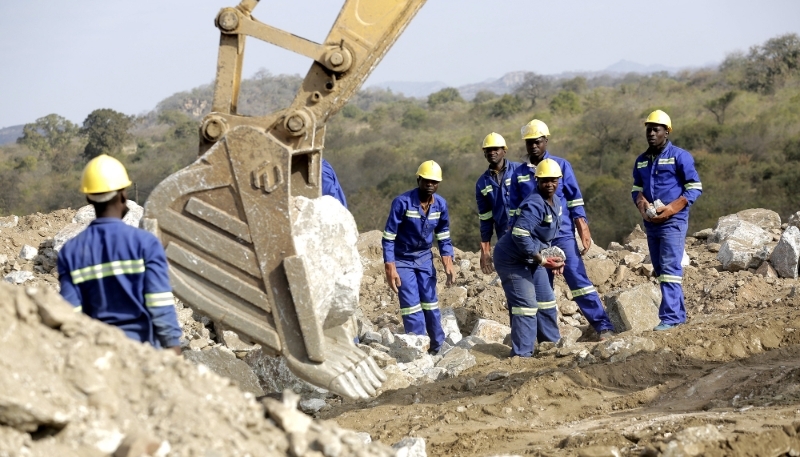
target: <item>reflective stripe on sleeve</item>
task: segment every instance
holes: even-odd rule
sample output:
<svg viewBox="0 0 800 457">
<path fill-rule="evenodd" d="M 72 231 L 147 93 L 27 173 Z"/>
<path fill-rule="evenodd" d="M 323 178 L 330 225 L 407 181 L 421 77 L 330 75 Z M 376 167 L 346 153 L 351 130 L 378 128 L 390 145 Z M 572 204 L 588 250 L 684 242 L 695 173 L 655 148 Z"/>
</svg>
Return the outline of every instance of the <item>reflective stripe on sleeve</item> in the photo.
<svg viewBox="0 0 800 457">
<path fill-rule="evenodd" d="M 80 269 L 71 271 L 70 274 L 73 284 L 77 285 L 86 281 L 108 277 L 129 274 L 138 274 L 146 272 L 143 258 L 134 260 L 128 260 L 114 261 L 87 267 Z"/>
<path fill-rule="evenodd" d="M 411 218 L 419 218 L 421 217 L 418 211 L 412 210 L 408 210 L 405 212 L 405 216 Z"/>
<path fill-rule="evenodd" d="M 519 307 L 512 307 L 512 315 L 527 316 L 534 316 L 536 315 L 538 310 L 537 308 Z"/>
<path fill-rule="evenodd" d="M 670 158 L 666 158 L 658 159 L 658 165 L 673 165 L 676 163 L 674 157 Z"/>
<path fill-rule="evenodd" d="M 672 283 L 676 283 L 681 284 L 682 282 L 682 278 L 681 276 L 669 275 L 662 275 L 658 277 L 659 282 Z"/>
<path fill-rule="evenodd" d="M 505 184 L 506 186 L 510 186 L 511 182 L 511 178 L 506 178 L 505 180 Z"/>
<path fill-rule="evenodd" d="M 429 303 L 421 303 L 421 309 L 425 311 L 429 311 L 439 309 L 438 302 L 437 300 L 437 302 Z"/>
<path fill-rule="evenodd" d="M 691 182 L 686 184 L 685 183 L 684 188 L 687 190 L 695 189 L 698 190 L 702 190 L 702 183 L 700 182 Z"/>
<path fill-rule="evenodd" d="M 583 206 L 584 204 L 584 200 L 582 199 L 577 199 L 575 200 L 569 201 L 567 202 L 567 206 L 568 208 L 572 208 L 578 206 Z"/>
<path fill-rule="evenodd" d="M 548 223 L 552 223 L 553 219 L 552 215 L 548 214 L 544 216 L 543 221 L 543 222 Z"/>
<path fill-rule="evenodd" d="M 517 177 L 517 179 L 518 183 L 527 182 L 531 181 L 530 180 L 530 175 L 521 175 Z"/>
<path fill-rule="evenodd" d="M 548 309 L 553 308 L 557 305 L 555 300 L 551 301 L 539 301 L 538 304 L 538 308 L 541 309 Z"/>
<path fill-rule="evenodd" d="M 422 308 L 420 304 L 418 304 L 411 307 L 405 308 L 401 308 L 400 313 L 404 316 L 416 313 L 422 311 Z"/>
<path fill-rule="evenodd" d="M 480 191 L 484 197 L 485 196 L 489 193 L 493 191 L 493 190 L 491 185 L 487 185 L 486 187 L 480 190 Z"/>
<path fill-rule="evenodd" d="M 492 215 L 492 211 L 488 211 L 488 212 L 480 214 L 479 215 L 480 220 L 488 220 L 492 219 L 493 213 Z"/>
<path fill-rule="evenodd" d="M 643 187 L 637 186 L 634 185 L 632 188 L 632 192 L 639 192 L 643 191 Z"/>
<path fill-rule="evenodd" d="M 573 297 L 577 297 L 597 292 L 594 286 L 589 286 L 587 287 L 586 287 L 574 290 L 570 290 Z"/>
<path fill-rule="evenodd" d="M 428 217 L 429 220 L 438 219 L 440 218 L 441 214 L 441 212 L 431 212 L 429 216 Z"/>
<path fill-rule="evenodd" d="M 384 231 L 383 234 L 383 239 L 389 240 L 390 241 L 394 241 L 397 235 L 393 233 L 386 231 Z"/>
<path fill-rule="evenodd" d="M 646 168 L 648 165 L 648 161 L 639 161 L 641 162 L 637 162 L 637 168 Z"/>
<path fill-rule="evenodd" d="M 444 231 L 446 232 L 442 232 L 435 235 L 436 239 L 440 241 L 442 240 L 449 239 L 450 237 L 450 232 L 448 231 Z"/>
<path fill-rule="evenodd" d="M 512 235 L 523 237 L 527 236 L 531 236 L 529 231 L 522 229 L 523 228 L 514 227 L 512 230 Z"/>
<path fill-rule="evenodd" d="M 82 312 L 82 306 L 76 306 L 75 308 L 74 306 L 73 312 L 78 313 Z"/>
<path fill-rule="evenodd" d="M 174 295 L 170 292 L 163 292 L 157 293 L 145 294 L 145 302 L 147 307 L 155 307 L 170 306 L 174 305 Z"/>
</svg>

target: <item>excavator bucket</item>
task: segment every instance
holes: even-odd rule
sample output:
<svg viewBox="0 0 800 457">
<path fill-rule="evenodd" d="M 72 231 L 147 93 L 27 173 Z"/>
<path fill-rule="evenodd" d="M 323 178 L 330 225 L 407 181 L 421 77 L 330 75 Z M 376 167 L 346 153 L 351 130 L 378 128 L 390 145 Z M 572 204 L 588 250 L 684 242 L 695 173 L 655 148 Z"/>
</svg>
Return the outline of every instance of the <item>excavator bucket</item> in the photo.
<svg viewBox="0 0 800 457">
<path fill-rule="evenodd" d="M 290 212 L 291 197 L 301 196 L 315 198 L 321 195 L 321 163 L 326 123 L 353 95 L 421 7 L 425 0 L 347 0 L 324 43 L 318 44 L 261 23 L 251 16 L 258 0 L 243 0 L 238 6 L 222 9 L 215 20 L 221 35 L 212 112 L 201 121 L 200 157 L 192 164 L 168 177 L 153 190 L 145 206 L 143 225 L 162 240 L 169 262 L 175 295 L 194 309 L 274 353 L 284 355 L 292 372 L 304 380 L 349 398 L 366 398 L 374 394 L 386 377 L 373 360 L 354 345 L 351 338 L 342 326 L 325 327 L 325 316 L 317 316 L 308 282 L 307 261 L 295 251 Z M 291 106 L 262 117 L 245 117 L 236 113 L 246 36 L 257 38 L 309 57 L 314 60 Z"/>
</svg>

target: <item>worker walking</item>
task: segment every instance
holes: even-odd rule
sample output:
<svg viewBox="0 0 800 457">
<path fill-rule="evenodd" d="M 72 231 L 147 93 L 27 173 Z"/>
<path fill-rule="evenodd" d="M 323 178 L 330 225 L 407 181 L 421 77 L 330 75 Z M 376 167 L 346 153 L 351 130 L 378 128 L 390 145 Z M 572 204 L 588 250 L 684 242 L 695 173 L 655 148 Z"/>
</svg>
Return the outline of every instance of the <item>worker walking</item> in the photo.
<svg viewBox="0 0 800 457">
<path fill-rule="evenodd" d="M 571 165 L 567 160 L 550 154 L 547 150 L 550 133 L 546 123 L 535 119 L 521 128 L 521 136 L 525 143 L 529 164 L 518 168 L 512 177 L 510 202 L 512 217 L 518 216 L 518 205 L 536 188 L 534 172 L 535 167 L 545 159 L 555 160 L 562 171 L 563 177 L 555 193 L 564 209 L 560 229 L 552 244 L 563 250 L 566 255 L 564 278 L 571 291 L 572 296 L 589 323 L 599 335 L 601 341 L 614 335 L 614 327 L 604 308 L 596 289 L 589 279 L 581 256 L 588 252 L 592 242 L 584 208 L 583 198 Z M 548 309 L 540 304 L 540 312 L 557 314 L 555 300 Z M 574 234 L 576 228 L 584 248 L 580 252 Z M 554 275 L 549 274 L 551 287 Z"/>
<path fill-rule="evenodd" d="M 488 168 L 477 180 L 475 193 L 479 216 L 481 241 L 480 250 L 480 266 L 483 274 L 490 274 L 494 271 L 491 254 L 491 235 L 496 234 L 498 241 L 508 229 L 508 205 L 510 193 L 511 177 L 516 169 L 521 163 L 511 161 L 505 158 L 507 147 L 505 139 L 498 133 L 492 132 L 485 137 L 482 145 L 484 156 L 489 164 Z"/>
<path fill-rule="evenodd" d="M 57 265 L 62 296 L 78 310 L 102 322 L 121 328 L 131 339 L 149 343 L 155 347 L 170 348 L 180 354 L 180 339 L 182 332 L 178 323 L 168 272 L 166 257 L 159 240 L 151 233 L 125 224 L 122 219 L 128 210 L 126 188 L 132 184 L 123 165 L 116 159 L 104 154 L 92 159 L 84 169 L 81 182 L 81 190 L 95 209 L 96 219 L 80 234 L 67 242 L 59 253 Z"/>
<path fill-rule="evenodd" d="M 448 209 L 445 199 L 435 193 L 442 179 L 442 170 L 436 162 L 429 160 L 421 164 L 417 171 L 417 188 L 404 193 L 393 200 L 383 235 L 382 244 L 386 278 L 392 290 L 398 294 L 405 332 L 410 334 L 423 335 L 427 334 L 430 338 L 429 353 L 438 354 L 445 337 L 441 322 L 436 285 L 436 273 L 433 263 L 432 246 L 434 238 L 436 239 L 447 279 L 446 286 L 454 284 L 453 249 L 450 238 Z"/>
<path fill-rule="evenodd" d="M 520 205 L 511 230 L 496 243 L 494 254 L 494 264 L 500 277 L 510 312 L 512 349 L 510 356 L 530 357 L 534 354 L 536 341 L 556 341 L 559 334 L 556 316 L 551 313 L 539 315 L 541 303 L 556 302 L 545 269 L 551 269 L 557 274 L 564 272 L 564 260 L 558 257 L 545 258 L 541 253 L 558 234 L 562 221 L 562 205 L 555 192 L 563 172 L 553 159 L 545 159 L 536 167 L 537 187 Z M 540 337 L 542 332 L 548 333 L 544 339 Z M 541 296 L 539 291 L 543 291 L 547 295 Z"/>
<path fill-rule="evenodd" d="M 340 184 L 337 176 L 333 168 L 328 161 L 323 158 L 321 170 L 322 178 L 322 195 L 328 195 L 333 197 L 339 201 L 346 209 L 347 207 L 346 198 Z"/>
<path fill-rule="evenodd" d="M 702 193 L 702 184 L 694 165 L 694 159 L 689 152 L 673 145 L 668 139 L 672 129 L 671 119 L 664 111 L 656 110 L 651 113 L 645 121 L 645 131 L 649 148 L 637 157 L 633 169 L 633 180 L 632 197 L 643 218 L 647 236 L 650 258 L 660 285 L 662 299 L 659 310 L 660 323 L 653 330 L 660 331 L 669 329 L 686 321 L 686 315 L 682 282 L 682 260 L 689 215 L 689 208 Z"/>
</svg>

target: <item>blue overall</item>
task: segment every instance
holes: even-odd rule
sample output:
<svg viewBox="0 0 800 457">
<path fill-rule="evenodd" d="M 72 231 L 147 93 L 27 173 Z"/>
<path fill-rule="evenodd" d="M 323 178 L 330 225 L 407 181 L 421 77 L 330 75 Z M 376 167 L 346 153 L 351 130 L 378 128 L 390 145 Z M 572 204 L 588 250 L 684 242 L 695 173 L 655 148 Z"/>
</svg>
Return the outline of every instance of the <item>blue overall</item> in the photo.
<svg viewBox="0 0 800 457">
<path fill-rule="evenodd" d="M 554 295 L 544 268 L 536 262 L 535 257 L 542 249 L 547 248 L 558 232 L 561 225 L 561 208 L 560 201 L 554 197 L 554 206 L 550 206 L 536 190 L 528 196 L 518 207 L 519 211 L 510 233 L 506 233 L 496 244 L 493 259 L 496 270 L 501 280 L 510 312 L 512 349 L 509 356 L 532 357 L 535 341 L 557 341 L 560 337 L 558 329 Z M 549 305 L 552 311 L 538 315 L 540 311 L 538 300 Z"/>
<path fill-rule="evenodd" d="M 476 185 L 476 199 L 480 222 L 481 242 L 490 242 L 494 231 L 499 240 L 508 229 L 509 223 L 508 211 L 509 205 L 511 179 L 515 170 L 522 164 L 505 159 L 505 170 L 497 183 L 494 178 L 491 171 L 487 169 L 478 179 Z"/>
<path fill-rule="evenodd" d="M 695 168 L 693 158 L 689 152 L 675 146 L 669 140 L 663 150 L 657 155 L 651 155 L 646 151 L 637 158 L 633 170 L 633 178 L 632 197 L 635 203 L 639 192 L 643 192 L 646 199 L 651 203 L 659 199 L 666 205 L 683 196 L 689 202 L 686 207 L 660 224 L 643 221 L 647 234 L 649 251 L 655 273 L 659 280 L 662 298 L 659 310 L 659 316 L 663 324 L 676 325 L 686 321 L 686 315 L 682 282 L 683 273 L 681 263 L 688 226 L 689 208 L 702 193 L 702 184 Z"/>
<path fill-rule="evenodd" d="M 568 210 L 563 213 L 560 230 L 551 244 L 562 249 L 566 255 L 566 262 L 563 275 L 574 299 L 584 316 L 597 333 L 615 329 L 604 308 L 596 289 L 589 279 L 575 237 L 574 219 L 586 217 L 582 195 L 570 163 L 565 159 L 545 153 L 543 159 L 552 159 L 558 163 L 563 174 L 556 192 L 562 206 Z M 510 202 L 512 219 L 516 212 L 517 205 L 535 189 L 536 181 L 534 176 L 535 166 L 528 164 L 525 166 L 520 166 L 512 177 Z M 552 272 L 548 271 L 551 287 L 554 279 Z"/>
<path fill-rule="evenodd" d="M 328 161 L 322 158 L 322 195 L 328 195 L 335 198 L 347 209 L 347 205 L 346 198 L 338 180 L 336 173 Z"/>
<path fill-rule="evenodd" d="M 147 342 L 156 347 L 170 347 L 179 346 L 182 332 L 178 323 L 172 291 L 169 281 L 167 260 L 159 240 L 149 232 L 129 226 L 120 219 L 112 218 L 98 218 L 76 237 L 66 243 L 59 253 L 57 263 L 62 296 L 78 310 L 107 324 L 119 327 L 128 337 L 141 342 Z"/>
<path fill-rule="evenodd" d="M 435 237 L 441 256 L 453 256 L 453 248 L 451 242 L 449 228 L 449 216 L 445 199 L 436 193 L 427 213 L 422 209 L 417 188 L 400 195 L 393 200 L 382 238 L 383 256 L 385 264 L 394 262 L 401 281 L 398 294 L 405 331 L 410 334 L 427 335 L 431 338 L 430 351 L 438 351 L 446 338 L 441 325 L 441 320 L 436 289 L 436 275 L 431 248 Z"/>
</svg>

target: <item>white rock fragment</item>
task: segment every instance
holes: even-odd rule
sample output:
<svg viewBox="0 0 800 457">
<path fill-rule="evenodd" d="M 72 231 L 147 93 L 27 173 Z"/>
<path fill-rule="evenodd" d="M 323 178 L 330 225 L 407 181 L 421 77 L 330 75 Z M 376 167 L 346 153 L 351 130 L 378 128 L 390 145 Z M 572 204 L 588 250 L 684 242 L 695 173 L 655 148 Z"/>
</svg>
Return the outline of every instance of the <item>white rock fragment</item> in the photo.
<svg viewBox="0 0 800 457">
<path fill-rule="evenodd" d="M 19 258 L 29 261 L 33 260 L 38 254 L 38 249 L 32 246 L 25 244 L 22 248 L 19 254 Z"/>
<path fill-rule="evenodd" d="M 391 447 L 397 450 L 395 456 L 398 457 L 427 457 L 425 439 L 418 437 L 406 437 Z"/>
<path fill-rule="evenodd" d="M 13 271 L 5 276 L 4 280 L 12 284 L 19 285 L 31 280 L 35 279 L 35 275 L 29 271 Z"/>
</svg>

